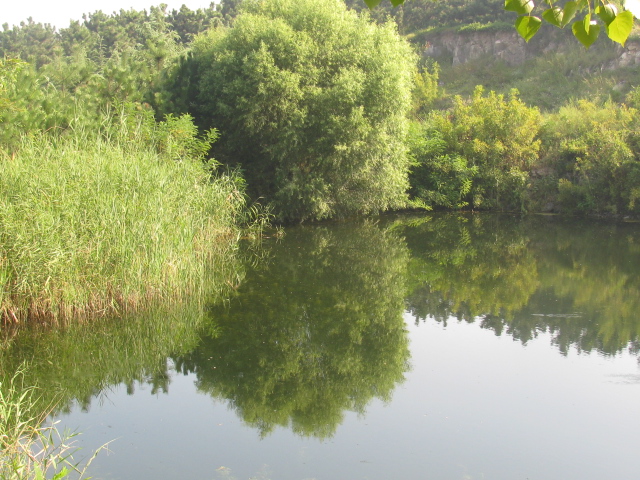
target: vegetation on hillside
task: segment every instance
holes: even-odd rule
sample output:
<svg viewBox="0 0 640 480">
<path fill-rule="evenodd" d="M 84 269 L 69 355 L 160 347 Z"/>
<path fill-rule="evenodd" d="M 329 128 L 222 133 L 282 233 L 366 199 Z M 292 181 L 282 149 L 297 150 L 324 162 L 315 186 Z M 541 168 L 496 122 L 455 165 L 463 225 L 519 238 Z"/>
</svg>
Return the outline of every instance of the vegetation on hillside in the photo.
<svg viewBox="0 0 640 480">
<path fill-rule="evenodd" d="M 407 3 L 395 10 L 355 13 L 340 2 L 272 0 L 228 1 L 210 9 L 170 11 L 162 6 L 143 11 L 96 12 L 59 30 L 29 21 L 0 33 L 0 167 L 3 171 L 0 249 L 1 310 L 4 321 L 17 321 L 22 317 L 59 318 L 99 312 L 118 312 L 145 299 L 180 297 L 174 279 L 198 278 L 200 255 L 223 237 L 236 238 L 238 226 L 247 219 L 245 187 L 251 200 L 271 205 L 279 221 L 314 220 L 417 206 L 442 209 L 475 209 L 628 215 L 640 214 L 637 90 L 617 89 L 614 76 L 593 76 L 600 64 L 616 53 L 604 46 L 589 65 L 561 60 L 562 51 L 539 60 L 535 75 L 525 66 L 515 69 L 463 65 L 455 69 L 417 58 L 396 30 L 414 33 L 443 26 L 471 27 L 468 21 L 499 21 L 503 12 L 493 0 Z M 585 101 L 574 96 L 596 90 L 602 93 Z M 580 69 L 592 75 L 584 81 L 573 80 Z M 635 77 L 628 67 L 626 85 L 632 85 Z M 556 85 L 552 98 L 543 84 Z M 519 86 L 522 94 L 509 93 L 509 86 Z M 212 155 L 226 166 L 218 167 Z"/>
</svg>

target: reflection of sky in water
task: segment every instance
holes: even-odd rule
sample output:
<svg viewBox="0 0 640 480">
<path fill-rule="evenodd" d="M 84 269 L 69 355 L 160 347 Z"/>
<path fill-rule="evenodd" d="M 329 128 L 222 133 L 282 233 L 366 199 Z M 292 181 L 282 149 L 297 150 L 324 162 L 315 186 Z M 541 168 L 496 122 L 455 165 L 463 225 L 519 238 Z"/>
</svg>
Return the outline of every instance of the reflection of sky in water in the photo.
<svg viewBox="0 0 640 480">
<path fill-rule="evenodd" d="M 491 331 L 450 319 L 446 328 L 430 320 L 415 327 L 412 317 L 406 316 L 411 342 L 411 369 L 406 375 L 407 381 L 397 387 L 388 406 L 376 399 L 369 404 L 365 416 L 348 413 L 333 437 L 323 441 L 295 436 L 281 427 L 260 441 L 257 430 L 249 428 L 225 405 L 195 391 L 195 375 L 173 377 L 167 394 L 152 395 L 150 386 L 136 385 L 135 395 L 126 395 L 125 386 L 117 387 L 92 404 L 89 414 L 75 411 L 62 419 L 64 424 L 83 432 L 80 438 L 86 451 L 114 438 L 110 454 L 101 453 L 92 465 L 94 478 L 213 479 L 217 478 L 291 480 L 388 479 L 581 479 L 628 479 L 637 477 L 637 448 L 639 441 L 640 370 L 635 356 L 625 353 L 613 357 L 571 352 L 562 357 L 546 333 L 524 345 L 507 335 L 498 337 Z"/>
</svg>

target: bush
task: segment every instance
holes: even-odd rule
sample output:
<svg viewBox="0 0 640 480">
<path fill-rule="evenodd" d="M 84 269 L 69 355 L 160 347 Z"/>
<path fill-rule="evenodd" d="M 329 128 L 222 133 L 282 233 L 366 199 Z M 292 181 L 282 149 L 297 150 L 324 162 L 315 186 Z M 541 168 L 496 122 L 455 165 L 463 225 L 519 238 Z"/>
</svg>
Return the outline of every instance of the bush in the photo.
<svg viewBox="0 0 640 480">
<path fill-rule="evenodd" d="M 610 102 L 598 105 L 585 99 L 561 108 L 557 114 L 549 116 L 544 125 L 543 135 L 546 164 L 553 169 L 558 178 L 558 208 L 568 213 L 588 213 L 609 214 L 632 213 L 638 211 L 637 199 L 640 192 L 637 186 L 640 179 L 640 165 L 637 148 L 639 135 L 635 109 Z"/>
<path fill-rule="evenodd" d="M 491 92 L 485 96 L 482 87 L 477 87 L 469 102 L 457 96 L 451 111 L 431 113 L 423 134 L 431 137 L 429 147 L 421 150 L 414 141 L 413 153 L 420 166 L 412 172 L 411 183 L 414 194 L 420 196 L 419 189 L 435 192 L 449 191 L 445 196 L 454 201 L 451 205 L 462 206 L 466 201 L 475 208 L 509 210 L 523 210 L 525 206 L 525 197 L 529 172 L 537 159 L 540 142 L 536 138 L 540 121 L 540 115 L 537 109 L 528 107 L 518 99 L 518 91 L 512 91 L 508 99 Z"/>
<path fill-rule="evenodd" d="M 412 198 L 420 201 L 430 208 L 436 207 L 459 209 L 468 205 L 466 198 L 471 190 L 473 178 L 477 172 L 477 166 L 469 167 L 465 158 L 448 152 L 448 147 L 440 132 L 431 128 L 430 125 L 414 122 L 410 131 L 409 140 L 410 152 L 413 162 L 410 175 L 411 186 L 409 191 Z"/>
<path fill-rule="evenodd" d="M 320 219 L 359 213 L 369 213 L 405 205 L 408 163 L 404 144 L 415 59 L 409 45 L 399 37 L 393 24 L 374 25 L 366 17 L 347 10 L 340 0 L 269 0 L 244 2 L 232 29 L 211 31 L 197 38 L 192 51 L 173 72 L 167 84 L 168 101 L 164 104 L 171 111 L 192 113 L 201 127 L 221 129 L 221 139 L 214 150 L 216 158 L 231 165 L 242 165 L 253 197 L 264 197 L 273 202 L 277 216 L 283 220 Z"/>
</svg>

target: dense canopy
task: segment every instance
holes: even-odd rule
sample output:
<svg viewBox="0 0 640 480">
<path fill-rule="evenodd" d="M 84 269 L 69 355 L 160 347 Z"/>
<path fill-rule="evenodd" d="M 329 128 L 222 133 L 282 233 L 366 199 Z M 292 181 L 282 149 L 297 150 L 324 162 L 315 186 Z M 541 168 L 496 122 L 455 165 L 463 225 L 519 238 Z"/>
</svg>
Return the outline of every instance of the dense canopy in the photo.
<svg viewBox="0 0 640 480">
<path fill-rule="evenodd" d="M 415 58 L 408 43 L 399 37 L 394 24 L 375 25 L 365 16 L 348 10 L 342 1 L 290 0 L 270 0 L 263 2 L 245 1 L 232 28 L 209 31 L 196 39 L 189 57 L 180 64 L 170 80 L 168 109 L 179 112 L 191 112 L 202 127 L 215 126 L 221 130 L 221 139 L 215 152 L 217 158 L 228 164 L 242 166 L 251 194 L 273 201 L 277 216 L 286 220 L 320 219 L 357 213 L 370 213 L 404 205 L 407 185 L 407 163 L 404 142 Z"/>
</svg>

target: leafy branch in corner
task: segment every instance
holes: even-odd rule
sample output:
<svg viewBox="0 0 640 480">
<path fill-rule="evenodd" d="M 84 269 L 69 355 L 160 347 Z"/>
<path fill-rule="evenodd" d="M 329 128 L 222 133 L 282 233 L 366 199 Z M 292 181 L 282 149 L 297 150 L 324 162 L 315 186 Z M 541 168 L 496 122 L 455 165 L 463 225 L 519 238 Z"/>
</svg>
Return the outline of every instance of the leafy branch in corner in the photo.
<svg viewBox="0 0 640 480">
<path fill-rule="evenodd" d="M 635 14 L 630 10 L 619 10 L 618 6 L 605 0 L 569 0 L 562 5 L 552 0 L 545 0 L 537 6 L 533 0 L 505 0 L 504 10 L 515 12 L 518 16 L 515 22 L 515 30 L 528 42 L 538 32 L 543 22 L 547 23 L 559 28 L 563 28 L 569 25 L 575 37 L 588 49 L 597 39 L 603 26 L 607 35 L 611 40 L 624 46 L 633 28 Z M 371 10 L 380 4 L 382 0 L 363 0 Z M 403 4 L 405 0 L 389 0 L 394 7 Z"/>
<path fill-rule="evenodd" d="M 519 34 L 528 42 L 538 31 L 544 21 L 558 28 L 563 28 L 570 24 L 573 34 L 587 49 L 597 40 L 603 25 L 607 35 L 614 42 L 624 45 L 632 30 L 634 22 L 634 14 L 629 10 L 618 11 L 617 5 L 600 0 L 594 0 L 592 5 L 591 0 L 569 0 L 562 7 L 551 0 L 544 0 L 546 8 L 541 14 L 541 18 L 532 14 L 536 8 L 540 9 L 544 7 L 537 7 L 532 0 L 505 0 L 505 10 L 512 11 L 519 15 L 515 23 L 515 27 Z"/>
</svg>

